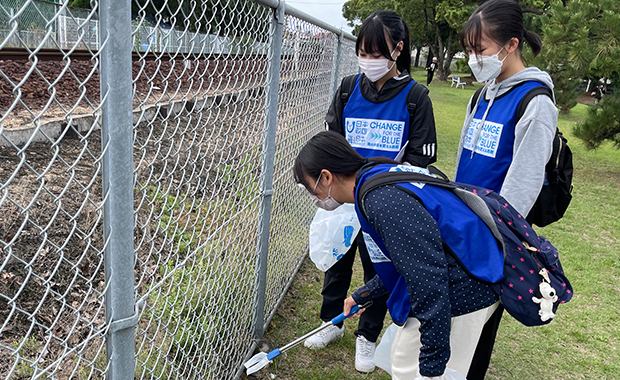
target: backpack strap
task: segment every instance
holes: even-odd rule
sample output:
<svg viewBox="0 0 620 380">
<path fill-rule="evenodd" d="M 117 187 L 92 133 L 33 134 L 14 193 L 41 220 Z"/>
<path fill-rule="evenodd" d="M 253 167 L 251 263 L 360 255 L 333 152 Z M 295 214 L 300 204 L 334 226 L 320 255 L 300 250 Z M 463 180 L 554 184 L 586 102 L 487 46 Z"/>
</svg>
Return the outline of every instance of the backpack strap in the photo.
<svg viewBox="0 0 620 380">
<path fill-rule="evenodd" d="M 523 115 L 530 101 L 535 97 L 539 95 L 545 95 L 553 100 L 553 93 L 551 89 L 545 85 L 536 87 L 527 92 L 524 96 L 520 101 L 517 108 L 516 117 L 516 122 L 518 122 Z M 479 100 L 484 86 L 479 88 L 478 88 L 472 97 L 469 109 L 469 113 L 471 113 L 475 105 Z M 526 82 L 522 82 L 521 84 L 528 83 Z"/>
<path fill-rule="evenodd" d="M 483 90 L 485 87 L 484 86 L 477 89 L 472 97 L 469 108 L 469 112 L 470 114 L 473 110 L 473 109 L 477 103 Z"/>
<path fill-rule="evenodd" d="M 374 175 L 363 183 L 358 192 L 357 203 L 364 217 L 367 218 L 366 211 L 364 205 L 364 199 L 367 193 L 379 187 L 387 185 L 393 185 L 404 182 L 414 182 L 423 183 L 444 188 L 449 190 L 462 200 L 488 227 L 498 242 L 503 245 L 503 238 L 485 201 L 477 195 L 464 189 L 458 187 L 454 184 L 446 180 L 418 173 L 410 172 L 385 172 Z M 416 198 L 424 207 L 423 203 L 416 194 L 402 187 L 396 186 Z"/>
<path fill-rule="evenodd" d="M 422 103 L 424 96 L 430 91 L 426 87 L 416 82 L 415 81 L 413 85 L 409 90 L 406 101 L 407 101 L 407 108 L 409 112 L 410 116 L 410 125 L 412 125 L 413 119 L 415 115 L 418 105 Z"/>
<path fill-rule="evenodd" d="M 358 75 L 352 75 L 344 78 L 341 83 L 340 90 L 340 98 L 343 108 L 345 107 L 354 89 L 355 85 Z"/>
<path fill-rule="evenodd" d="M 535 97 L 539 95 L 547 95 L 553 102 L 553 93 L 551 89 L 545 85 L 534 88 L 527 92 L 519 102 L 516 113 L 516 122 L 517 124 L 523 115 L 530 101 Z M 559 158 L 558 153 L 562 151 L 563 146 L 566 146 L 566 140 L 562 135 L 558 128 L 556 126 L 556 131 L 553 142 L 552 156 L 546 166 L 547 172 L 558 167 L 555 165 Z"/>
<path fill-rule="evenodd" d="M 553 93 L 551 89 L 545 85 L 539 86 L 532 89 L 526 93 L 520 101 L 517 108 L 516 117 L 516 123 L 518 123 L 520 119 L 523 115 L 530 101 L 535 97 L 539 95 L 545 95 L 549 97 L 553 102 Z"/>
<path fill-rule="evenodd" d="M 449 182 L 450 181 L 447 175 L 441 171 L 441 170 L 436 167 L 432 165 L 430 165 L 426 168 L 428 169 L 430 173 L 443 179 L 444 180 Z"/>
</svg>

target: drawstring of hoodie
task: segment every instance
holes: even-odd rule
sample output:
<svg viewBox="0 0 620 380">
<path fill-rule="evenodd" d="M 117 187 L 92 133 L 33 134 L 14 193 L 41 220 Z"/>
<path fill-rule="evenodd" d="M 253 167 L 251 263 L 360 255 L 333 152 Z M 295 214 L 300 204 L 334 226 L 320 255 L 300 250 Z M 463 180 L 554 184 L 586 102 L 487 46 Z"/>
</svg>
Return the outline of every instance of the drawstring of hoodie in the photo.
<svg viewBox="0 0 620 380">
<path fill-rule="evenodd" d="M 489 104 L 486 109 L 481 120 L 480 125 L 476 133 L 475 137 L 473 141 L 473 145 L 471 154 L 470 159 L 472 159 L 474 155 L 478 140 L 481 133 L 488 114 L 494 102 L 496 96 L 501 86 L 501 81 L 496 87 L 495 91 L 490 95 L 490 99 Z M 481 97 L 477 102 L 469 116 L 466 125 L 470 125 L 477 110 L 479 102 L 484 99 L 486 90 L 488 90 L 490 82 L 487 82 L 481 92 Z"/>
</svg>

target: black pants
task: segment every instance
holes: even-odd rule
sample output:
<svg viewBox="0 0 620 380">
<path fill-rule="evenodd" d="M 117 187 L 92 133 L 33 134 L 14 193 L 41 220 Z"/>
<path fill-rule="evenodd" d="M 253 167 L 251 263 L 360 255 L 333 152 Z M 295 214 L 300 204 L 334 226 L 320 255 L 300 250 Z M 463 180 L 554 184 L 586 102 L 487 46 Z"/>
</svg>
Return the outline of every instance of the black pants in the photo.
<svg viewBox="0 0 620 380">
<path fill-rule="evenodd" d="M 490 361 L 494 344 L 504 308 L 502 304 L 500 304 L 488 321 L 485 323 L 478 343 L 466 378 L 469 380 L 483 380 L 486 374 Z"/>
<path fill-rule="evenodd" d="M 427 73 L 427 82 L 426 84 L 427 86 L 432 82 L 434 74 L 434 71 L 430 70 Z"/>
<path fill-rule="evenodd" d="M 324 321 L 329 321 L 343 312 L 343 306 L 345 298 L 347 298 L 352 276 L 352 269 L 357 249 L 359 245 L 360 256 L 364 272 L 364 281 L 366 282 L 373 278 L 376 274 L 361 233 L 360 233 L 355 240 L 346 254 L 325 273 L 324 283 L 322 293 L 323 297 L 323 301 L 320 313 L 320 318 Z M 356 336 L 362 335 L 371 342 L 376 342 L 383 326 L 383 322 L 387 311 L 387 307 L 385 303 L 389 295 L 384 296 L 373 300 L 373 305 L 365 310 L 365 312 L 360 315 L 359 320 L 358 328 L 355 332 Z"/>
</svg>

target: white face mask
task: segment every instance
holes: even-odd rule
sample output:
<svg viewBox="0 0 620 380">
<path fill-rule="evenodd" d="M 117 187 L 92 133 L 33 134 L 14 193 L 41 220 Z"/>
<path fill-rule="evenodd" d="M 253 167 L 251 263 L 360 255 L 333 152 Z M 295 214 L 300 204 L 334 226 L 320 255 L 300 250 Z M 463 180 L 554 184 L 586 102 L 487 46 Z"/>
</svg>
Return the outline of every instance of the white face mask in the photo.
<svg viewBox="0 0 620 380">
<path fill-rule="evenodd" d="M 389 68 L 388 66 L 389 60 L 385 58 L 376 59 L 360 58 L 358 56 L 359 66 L 362 71 L 371 82 L 376 82 L 388 73 L 394 66 L 396 63 L 395 60 Z M 396 50 L 395 48 L 389 57 L 391 57 Z"/>
<path fill-rule="evenodd" d="M 475 77 L 478 82 L 485 82 L 496 79 L 500 74 L 503 62 L 507 58 L 508 54 L 503 60 L 499 60 L 498 55 L 504 48 L 503 46 L 496 54 L 489 56 L 477 56 L 474 54 L 470 54 L 468 63 Z M 481 62 L 478 62 L 479 58 Z"/>
<path fill-rule="evenodd" d="M 331 184 L 328 191 L 328 196 L 323 200 L 319 199 L 316 195 L 310 194 L 313 201 L 316 206 L 323 209 L 327 211 L 331 211 L 337 208 L 343 204 L 340 203 L 331 197 Z M 317 181 L 313 190 L 314 194 L 321 178 L 321 174 L 317 180 Z"/>
</svg>

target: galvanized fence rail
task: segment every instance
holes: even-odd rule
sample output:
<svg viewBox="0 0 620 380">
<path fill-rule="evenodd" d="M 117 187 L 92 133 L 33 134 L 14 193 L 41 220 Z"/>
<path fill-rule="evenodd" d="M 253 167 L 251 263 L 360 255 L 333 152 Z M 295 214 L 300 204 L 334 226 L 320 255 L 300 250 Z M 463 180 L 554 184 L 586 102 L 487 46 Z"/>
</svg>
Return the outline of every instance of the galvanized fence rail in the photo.
<svg viewBox="0 0 620 380">
<path fill-rule="evenodd" d="M 354 37 L 276 0 L 211 0 L 207 1 L 107 0 L 84 2 L 88 10 L 40 0 L 9 0 L 0 2 L 0 379 L 151 379 L 178 378 L 233 379 L 241 377 L 242 363 L 250 357 L 277 309 L 307 251 L 307 230 L 315 207 L 293 182 L 291 168 L 297 152 L 310 137 L 324 128 L 323 117 L 343 76 L 358 72 Z"/>
</svg>

